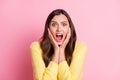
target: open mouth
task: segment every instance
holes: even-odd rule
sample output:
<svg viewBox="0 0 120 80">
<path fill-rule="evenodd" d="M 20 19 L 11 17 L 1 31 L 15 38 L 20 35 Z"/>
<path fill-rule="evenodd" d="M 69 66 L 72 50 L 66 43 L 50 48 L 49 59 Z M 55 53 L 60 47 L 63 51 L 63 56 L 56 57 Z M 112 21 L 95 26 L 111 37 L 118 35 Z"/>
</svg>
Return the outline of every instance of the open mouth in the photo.
<svg viewBox="0 0 120 80">
<path fill-rule="evenodd" d="M 56 39 L 58 42 L 62 41 L 63 37 L 63 34 L 59 33 L 57 34 L 56 35 Z"/>
</svg>

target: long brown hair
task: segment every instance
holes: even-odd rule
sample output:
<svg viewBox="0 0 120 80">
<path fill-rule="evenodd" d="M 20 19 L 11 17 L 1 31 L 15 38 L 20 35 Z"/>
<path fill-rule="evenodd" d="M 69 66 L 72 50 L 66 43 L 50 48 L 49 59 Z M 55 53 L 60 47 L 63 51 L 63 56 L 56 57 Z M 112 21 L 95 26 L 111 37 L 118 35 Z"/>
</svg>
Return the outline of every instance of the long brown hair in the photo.
<svg viewBox="0 0 120 80">
<path fill-rule="evenodd" d="M 72 57 L 73 52 L 74 50 L 76 39 L 76 34 L 74 26 L 72 21 L 70 17 L 66 11 L 62 9 L 57 9 L 53 11 L 48 15 L 45 25 L 45 28 L 44 33 L 42 38 L 42 42 L 41 40 L 40 45 L 42 49 L 43 55 L 43 59 L 45 63 L 46 67 L 47 67 L 52 58 L 54 51 L 54 49 L 51 43 L 50 44 L 50 40 L 48 36 L 48 30 L 50 22 L 54 16 L 62 14 L 66 16 L 68 20 L 70 26 L 71 32 L 71 36 L 69 41 L 67 45 L 66 44 L 65 53 L 65 57 L 68 64 L 70 65 Z"/>
</svg>

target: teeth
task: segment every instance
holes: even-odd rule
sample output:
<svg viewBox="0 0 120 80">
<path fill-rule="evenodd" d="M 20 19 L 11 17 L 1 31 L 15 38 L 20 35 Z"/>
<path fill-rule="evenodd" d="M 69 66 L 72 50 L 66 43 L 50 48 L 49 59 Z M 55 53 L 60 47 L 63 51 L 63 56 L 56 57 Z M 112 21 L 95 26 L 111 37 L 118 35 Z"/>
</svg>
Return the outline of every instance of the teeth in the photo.
<svg viewBox="0 0 120 80">
<path fill-rule="evenodd" d="M 59 34 L 56 35 L 63 35 L 59 33 Z"/>
<path fill-rule="evenodd" d="M 60 33 L 56 34 L 56 37 L 62 37 L 64 36 Z"/>
</svg>

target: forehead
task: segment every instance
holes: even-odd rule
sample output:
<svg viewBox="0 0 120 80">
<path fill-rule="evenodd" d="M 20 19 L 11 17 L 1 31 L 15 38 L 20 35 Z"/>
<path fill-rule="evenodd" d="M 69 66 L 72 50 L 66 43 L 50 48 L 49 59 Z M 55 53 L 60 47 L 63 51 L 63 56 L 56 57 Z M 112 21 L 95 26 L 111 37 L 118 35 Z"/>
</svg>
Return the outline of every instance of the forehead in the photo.
<svg viewBox="0 0 120 80">
<path fill-rule="evenodd" d="M 59 22 L 66 21 L 68 22 L 68 20 L 66 16 L 62 14 L 58 15 L 55 15 L 52 19 L 51 21 L 55 21 Z"/>
</svg>

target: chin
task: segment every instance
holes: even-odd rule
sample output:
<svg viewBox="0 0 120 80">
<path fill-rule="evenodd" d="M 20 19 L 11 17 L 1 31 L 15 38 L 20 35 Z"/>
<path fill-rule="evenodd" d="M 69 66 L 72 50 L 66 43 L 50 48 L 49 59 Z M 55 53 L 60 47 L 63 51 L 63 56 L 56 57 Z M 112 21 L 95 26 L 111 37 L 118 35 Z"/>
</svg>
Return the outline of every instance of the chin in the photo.
<svg viewBox="0 0 120 80">
<path fill-rule="evenodd" d="M 60 45 L 64 42 L 58 42 L 57 41 L 58 45 Z"/>
</svg>

